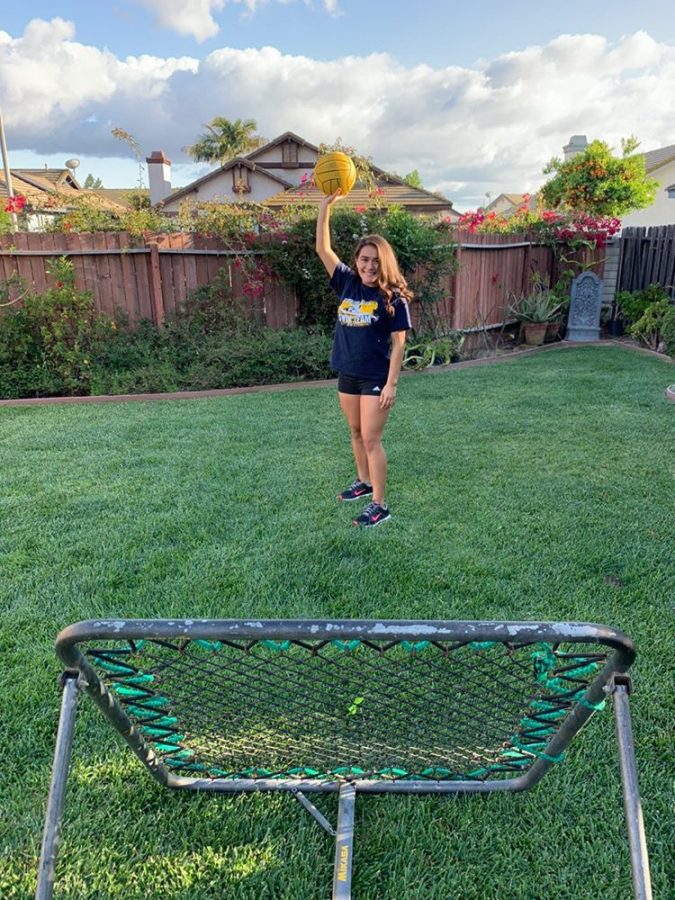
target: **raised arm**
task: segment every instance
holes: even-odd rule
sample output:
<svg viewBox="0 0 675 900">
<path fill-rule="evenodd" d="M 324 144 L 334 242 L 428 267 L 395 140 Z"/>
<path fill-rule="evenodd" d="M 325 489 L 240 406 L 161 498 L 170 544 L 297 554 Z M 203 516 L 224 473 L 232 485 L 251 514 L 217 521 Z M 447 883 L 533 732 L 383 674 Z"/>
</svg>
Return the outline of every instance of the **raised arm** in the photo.
<svg viewBox="0 0 675 900">
<path fill-rule="evenodd" d="M 315 249 L 330 277 L 332 276 L 340 260 L 332 248 L 331 244 L 329 223 L 330 217 L 330 210 L 333 204 L 341 195 L 341 191 L 339 188 L 335 193 L 329 196 L 324 196 L 320 203 L 316 228 L 316 240 Z"/>
</svg>

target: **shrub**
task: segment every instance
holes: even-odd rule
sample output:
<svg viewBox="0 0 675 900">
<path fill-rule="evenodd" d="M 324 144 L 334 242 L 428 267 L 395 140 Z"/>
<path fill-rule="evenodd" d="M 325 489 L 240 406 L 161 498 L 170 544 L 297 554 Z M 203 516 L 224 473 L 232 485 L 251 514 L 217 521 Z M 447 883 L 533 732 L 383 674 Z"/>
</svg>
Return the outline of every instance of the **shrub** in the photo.
<svg viewBox="0 0 675 900">
<path fill-rule="evenodd" d="M 651 304 L 660 302 L 668 299 L 668 295 L 664 288 L 657 284 L 650 284 L 647 288 L 631 292 L 627 291 L 616 292 L 615 302 L 623 318 L 630 323 L 637 323 Z"/>
<path fill-rule="evenodd" d="M 662 299 L 649 305 L 639 319 L 630 327 L 629 332 L 631 336 L 636 338 L 649 348 L 655 350 L 663 349 L 662 329 L 664 322 L 673 309 L 668 299 Z"/>
<path fill-rule="evenodd" d="M 11 307 L 4 311 L 0 336 L 0 390 L 5 397 L 89 394 L 92 358 L 113 324 L 108 319 L 96 311 L 90 293 L 76 290 L 74 270 L 71 261 L 63 257 L 53 261 L 47 272 L 54 285 L 42 295 L 28 294 L 23 298 L 23 307 Z"/>
<path fill-rule="evenodd" d="M 661 322 L 660 330 L 665 352 L 675 359 L 675 306 L 671 305 L 665 313 Z"/>
<path fill-rule="evenodd" d="M 275 330 L 263 327 L 245 313 L 244 301 L 233 301 L 226 273 L 224 269 L 210 286 L 198 290 L 190 297 L 181 310 L 159 330 L 146 320 L 133 330 L 123 321 L 101 346 L 92 363 L 92 392 L 97 394 L 216 389 L 329 377 L 330 338 L 323 333 L 304 330 Z"/>
<path fill-rule="evenodd" d="M 178 319 L 160 331 L 147 322 L 140 330 L 141 334 L 120 330 L 106 343 L 104 353 L 93 363 L 92 394 L 138 393 L 183 390 L 206 390 L 330 377 L 329 365 L 330 339 L 322 333 L 315 334 L 301 330 L 273 330 L 252 324 L 235 332 L 217 331 L 204 335 L 195 334 Z"/>
<path fill-rule="evenodd" d="M 630 292 L 618 292 L 615 297 L 615 302 L 623 319 L 630 323 L 628 330 L 629 334 L 651 349 L 672 352 L 673 340 L 672 332 L 675 310 L 665 289 L 660 284 L 651 284 L 646 289 Z"/>
</svg>

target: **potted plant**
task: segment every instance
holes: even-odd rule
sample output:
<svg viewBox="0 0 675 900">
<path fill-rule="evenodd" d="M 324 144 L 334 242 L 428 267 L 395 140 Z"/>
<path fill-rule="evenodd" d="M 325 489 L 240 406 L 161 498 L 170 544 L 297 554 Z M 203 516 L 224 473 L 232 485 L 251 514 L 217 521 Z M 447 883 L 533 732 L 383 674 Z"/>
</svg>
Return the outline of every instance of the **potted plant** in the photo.
<svg viewBox="0 0 675 900">
<path fill-rule="evenodd" d="M 606 331 L 608 336 L 619 337 L 625 333 L 625 325 L 623 316 L 616 296 L 612 301 L 610 313 L 609 317 L 606 323 Z"/>
<path fill-rule="evenodd" d="M 516 298 L 508 307 L 508 315 L 520 323 L 524 343 L 531 346 L 539 346 L 544 342 L 549 324 L 554 323 L 559 318 L 562 305 L 554 294 L 540 284 L 536 284 L 530 293 Z"/>
</svg>

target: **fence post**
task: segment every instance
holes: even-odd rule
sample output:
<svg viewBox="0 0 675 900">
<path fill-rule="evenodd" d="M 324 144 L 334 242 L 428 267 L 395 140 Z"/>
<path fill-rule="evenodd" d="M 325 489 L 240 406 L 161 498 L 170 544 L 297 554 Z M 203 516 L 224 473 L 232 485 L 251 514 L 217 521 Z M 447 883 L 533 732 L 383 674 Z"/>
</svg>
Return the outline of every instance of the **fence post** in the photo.
<svg viewBox="0 0 675 900">
<path fill-rule="evenodd" d="M 454 300 L 452 304 L 451 323 L 451 329 L 456 330 L 462 327 L 464 323 L 459 323 L 460 294 L 462 287 L 462 276 L 461 259 L 462 253 L 461 240 L 458 236 L 456 251 L 456 268 L 454 274 Z"/>
<path fill-rule="evenodd" d="M 524 295 L 529 294 L 531 283 L 530 279 L 531 275 L 532 243 L 532 237 L 530 233 L 529 238 L 530 241 L 525 249 L 523 260 L 523 266 L 521 284 L 522 288 L 522 292 Z"/>
<path fill-rule="evenodd" d="M 165 317 L 162 290 L 161 275 L 159 260 L 159 251 L 157 242 L 151 242 L 147 244 L 150 251 L 150 283 L 154 322 L 155 326 L 160 327 L 164 324 Z"/>
</svg>

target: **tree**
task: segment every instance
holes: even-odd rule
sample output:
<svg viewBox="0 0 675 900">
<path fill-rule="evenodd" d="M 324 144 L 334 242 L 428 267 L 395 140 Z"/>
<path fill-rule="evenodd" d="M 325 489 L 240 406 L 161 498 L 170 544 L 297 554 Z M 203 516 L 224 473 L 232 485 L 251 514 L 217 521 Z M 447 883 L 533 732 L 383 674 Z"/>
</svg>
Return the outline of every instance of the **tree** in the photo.
<svg viewBox="0 0 675 900">
<path fill-rule="evenodd" d="M 83 186 L 86 189 L 99 189 L 103 187 L 103 184 L 101 179 L 97 177 L 94 177 L 91 173 L 86 176 Z"/>
<path fill-rule="evenodd" d="M 421 177 L 419 172 L 416 168 L 402 178 L 404 182 L 414 188 L 423 189 Z"/>
<path fill-rule="evenodd" d="M 551 160 L 544 170 L 544 174 L 555 173 L 553 177 L 542 186 L 540 194 L 543 202 L 548 208 L 576 211 L 593 215 L 620 216 L 649 205 L 654 201 L 659 183 L 646 175 L 644 155 L 635 153 L 639 142 L 633 137 L 622 140 L 622 157 L 614 156 L 610 147 L 604 142 L 595 140 L 584 151 L 565 161 L 555 158 Z"/>
<path fill-rule="evenodd" d="M 257 125 L 254 119 L 238 119 L 231 121 L 223 117 L 216 117 L 205 125 L 206 133 L 201 135 L 194 144 L 186 147 L 185 151 L 197 161 L 217 162 L 222 165 L 229 160 L 244 152 L 254 149 L 264 143 L 264 139 L 255 134 Z"/>
</svg>

